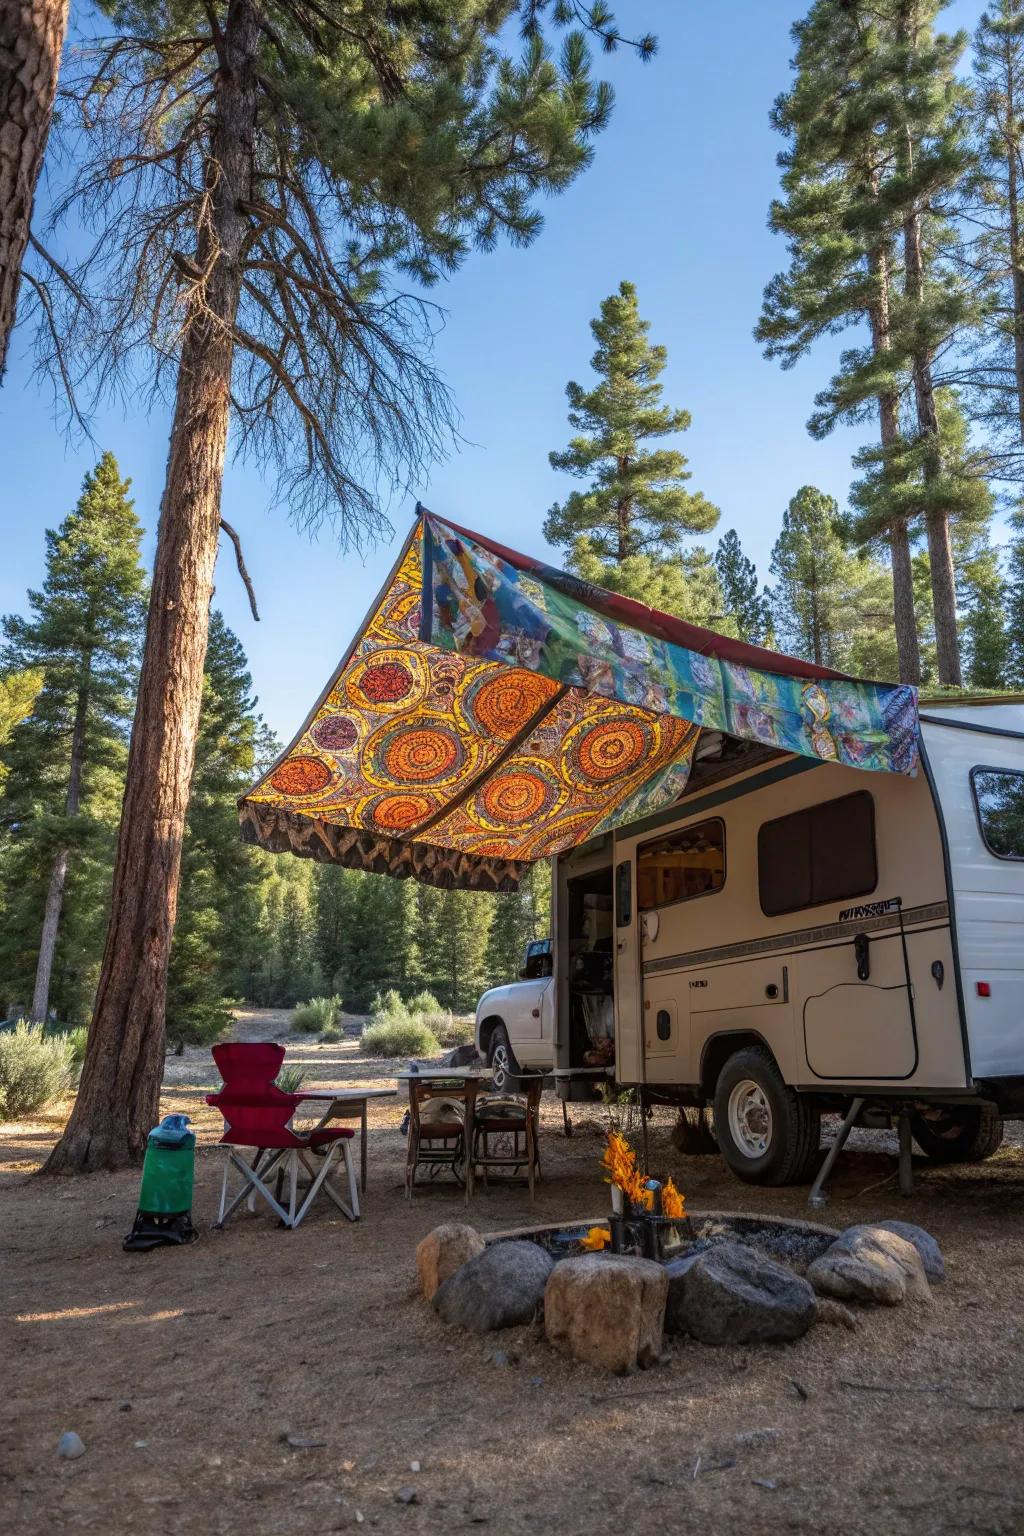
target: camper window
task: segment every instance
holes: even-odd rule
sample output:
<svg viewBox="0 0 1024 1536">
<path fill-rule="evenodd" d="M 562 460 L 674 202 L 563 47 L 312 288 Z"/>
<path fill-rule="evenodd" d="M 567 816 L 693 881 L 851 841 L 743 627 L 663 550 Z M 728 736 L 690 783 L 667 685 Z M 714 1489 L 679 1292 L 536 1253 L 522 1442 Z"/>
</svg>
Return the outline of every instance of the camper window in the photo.
<svg viewBox="0 0 1024 1536">
<path fill-rule="evenodd" d="M 758 832 L 758 873 L 760 902 L 764 914 L 771 916 L 793 912 L 799 909 L 867 894 L 875 889 L 877 878 L 873 799 L 868 791 L 859 791 L 763 824 Z"/>
<path fill-rule="evenodd" d="M 1000 859 L 1024 860 L 1024 772 L 978 766 L 971 770 L 971 782 L 981 835 L 988 851 Z"/>
<path fill-rule="evenodd" d="M 722 889 L 725 879 L 725 828 L 722 819 L 715 818 L 674 832 L 641 846 L 637 856 L 637 908 L 643 911 L 716 892 Z"/>
</svg>

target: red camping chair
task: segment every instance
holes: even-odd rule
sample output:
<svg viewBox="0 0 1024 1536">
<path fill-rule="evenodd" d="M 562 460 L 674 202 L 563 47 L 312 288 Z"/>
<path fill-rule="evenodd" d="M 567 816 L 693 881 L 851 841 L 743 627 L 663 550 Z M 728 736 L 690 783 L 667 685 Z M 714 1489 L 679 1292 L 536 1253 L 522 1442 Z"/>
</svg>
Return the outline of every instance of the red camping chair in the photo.
<svg viewBox="0 0 1024 1536">
<path fill-rule="evenodd" d="M 212 1054 L 225 1083 L 221 1092 L 207 1096 L 206 1102 L 220 1111 L 226 1123 L 221 1142 L 231 1148 L 225 1165 L 217 1227 L 221 1226 L 246 1198 L 253 1209 L 257 1193 L 266 1201 L 288 1229 L 298 1226 L 321 1188 L 350 1221 L 359 1219 L 358 1193 L 349 1143 L 355 1133 L 351 1128 L 320 1128 L 304 1136 L 288 1125 L 302 1099 L 284 1092 L 274 1084 L 285 1055 L 284 1047 L 269 1042 L 214 1045 Z M 349 1205 L 345 1203 L 329 1176 L 340 1149 L 348 1176 Z M 286 1210 L 268 1186 L 272 1174 L 284 1177 L 289 1179 L 289 1203 Z M 229 1176 L 232 1166 L 242 1175 L 242 1187 L 228 1203 Z M 299 1163 L 310 1177 L 303 1201 L 299 1206 Z M 248 1162 L 236 1148 L 255 1148 L 254 1160 Z M 317 1170 L 307 1159 L 307 1153 L 322 1158 Z"/>
</svg>

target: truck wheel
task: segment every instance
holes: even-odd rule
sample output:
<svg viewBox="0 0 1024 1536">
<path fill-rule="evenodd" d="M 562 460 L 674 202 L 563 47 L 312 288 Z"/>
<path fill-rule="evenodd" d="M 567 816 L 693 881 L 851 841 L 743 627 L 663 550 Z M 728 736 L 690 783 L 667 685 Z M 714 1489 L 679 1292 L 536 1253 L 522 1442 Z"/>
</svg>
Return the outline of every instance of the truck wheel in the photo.
<svg viewBox="0 0 1024 1536">
<path fill-rule="evenodd" d="M 729 1167 L 743 1180 L 754 1184 L 777 1186 L 805 1181 L 812 1176 L 820 1142 L 820 1109 L 785 1084 L 775 1062 L 767 1050 L 753 1046 L 739 1051 L 727 1060 L 717 1079 L 714 1101 L 714 1123 L 719 1146 Z"/>
<path fill-rule="evenodd" d="M 979 1162 L 993 1155 L 1002 1143 L 1004 1131 L 1003 1122 L 990 1106 L 971 1106 L 955 1107 L 943 1106 L 911 1116 L 912 1134 L 920 1149 L 931 1161 L 942 1164 Z"/>
<path fill-rule="evenodd" d="M 512 1050 L 506 1028 L 502 1025 L 497 1025 L 493 1031 L 489 1045 L 487 1059 L 493 1075 L 493 1087 L 499 1094 L 510 1087 L 511 1079 L 520 1075 L 521 1069 Z"/>
</svg>

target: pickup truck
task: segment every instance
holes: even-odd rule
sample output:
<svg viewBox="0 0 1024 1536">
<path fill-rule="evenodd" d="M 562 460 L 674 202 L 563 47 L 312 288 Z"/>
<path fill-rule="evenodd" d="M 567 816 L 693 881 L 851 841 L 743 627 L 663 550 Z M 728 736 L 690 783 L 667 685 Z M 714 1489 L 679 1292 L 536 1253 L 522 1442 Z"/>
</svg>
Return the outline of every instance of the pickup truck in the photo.
<svg viewBox="0 0 1024 1536">
<path fill-rule="evenodd" d="M 555 988 L 551 940 L 531 941 L 526 947 L 523 967 L 518 981 L 490 989 L 482 995 L 477 1005 L 475 1038 L 477 1050 L 492 1068 L 494 1088 L 499 1092 L 511 1087 L 513 1079 L 524 1071 L 551 1070 L 554 1065 L 554 1010 Z"/>
</svg>

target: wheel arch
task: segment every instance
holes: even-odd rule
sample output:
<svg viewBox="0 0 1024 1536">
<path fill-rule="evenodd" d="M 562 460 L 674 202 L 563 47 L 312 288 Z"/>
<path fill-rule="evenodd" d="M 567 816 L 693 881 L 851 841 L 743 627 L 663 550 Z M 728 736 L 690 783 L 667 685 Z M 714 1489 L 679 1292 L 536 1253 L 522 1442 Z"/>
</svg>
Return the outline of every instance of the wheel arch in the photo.
<svg viewBox="0 0 1024 1536">
<path fill-rule="evenodd" d="M 502 1015 L 490 1013 L 480 1020 L 477 1028 L 478 1048 L 481 1053 L 486 1059 L 495 1030 L 499 1027 L 505 1028 L 507 1034 L 507 1025 Z"/>
<path fill-rule="evenodd" d="M 700 1082 L 702 1094 L 709 1100 L 713 1099 L 718 1077 L 727 1060 L 738 1051 L 752 1047 L 759 1048 L 768 1054 L 778 1069 L 778 1062 L 774 1052 L 762 1034 L 755 1030 L 731 1029 L 722 1031 L 708 1037 L 703 1046 L 700 1065 Z"/>
</svg>

